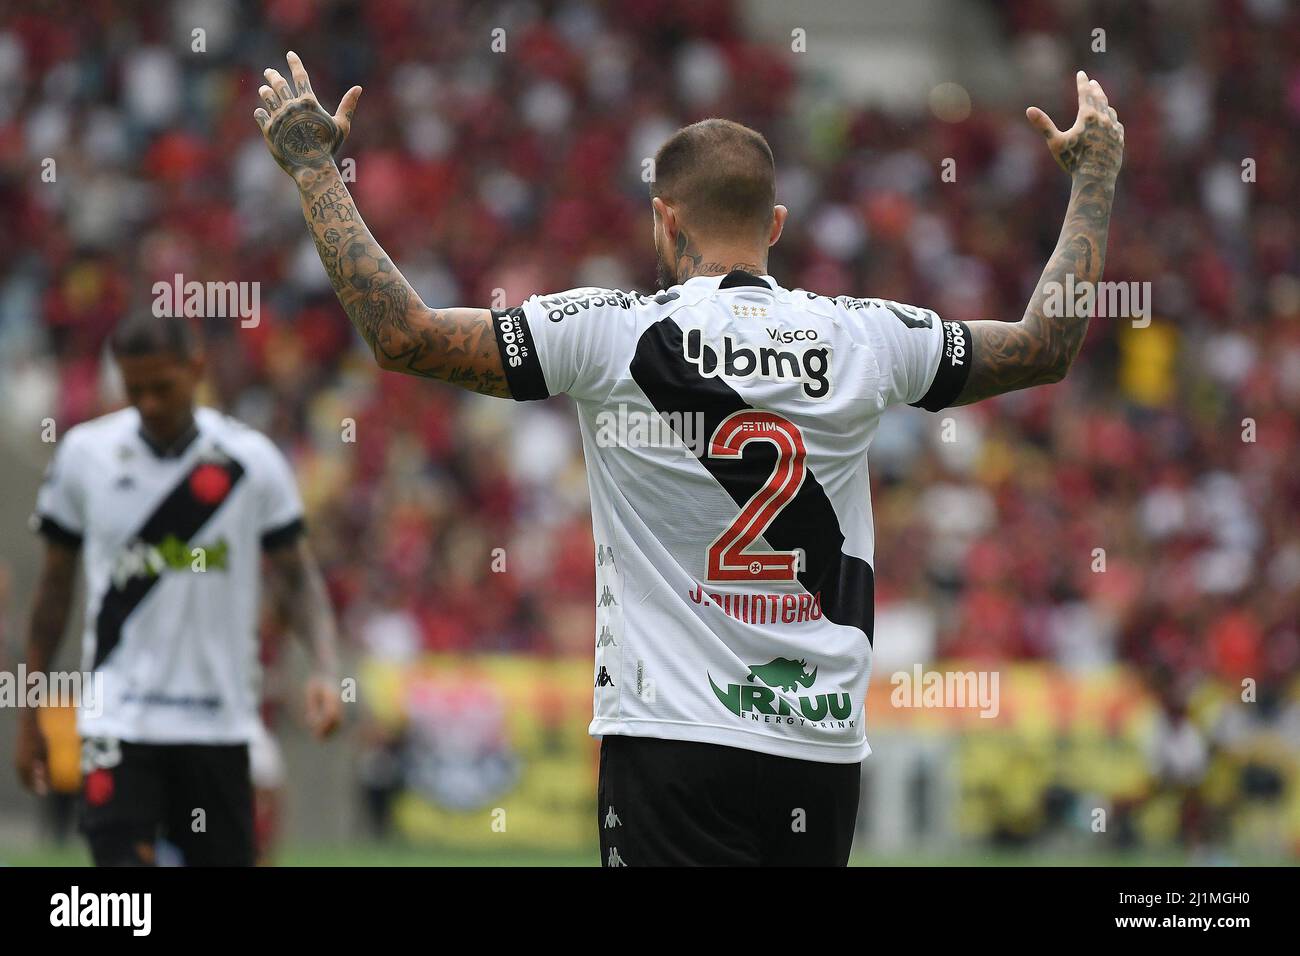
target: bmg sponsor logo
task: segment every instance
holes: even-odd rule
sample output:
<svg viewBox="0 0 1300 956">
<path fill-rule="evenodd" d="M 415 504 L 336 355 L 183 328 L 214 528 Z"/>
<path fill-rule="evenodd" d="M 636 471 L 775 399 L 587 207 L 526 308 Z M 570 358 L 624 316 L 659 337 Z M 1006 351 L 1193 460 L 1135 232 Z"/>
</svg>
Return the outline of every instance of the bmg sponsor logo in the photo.
<svg viewBox="0 0 1300 956">
<path fill-rule="evenodd" d="M 692 329 L 686 333 L 683 346 L 684 357 L 694 364 L 702 376 L 744 381 L 756 378 L 771 381 L 792 381 L 800 384 L 806 397 L 817 400 L 827 399 L 831 391 L 829 346 L 814 346 L 801 349 L 789 349 L 766 346 L 748 346 L 729 334 L 724 334 L 717 343 L 706 342 L 701 329 Z"/>
</svg>

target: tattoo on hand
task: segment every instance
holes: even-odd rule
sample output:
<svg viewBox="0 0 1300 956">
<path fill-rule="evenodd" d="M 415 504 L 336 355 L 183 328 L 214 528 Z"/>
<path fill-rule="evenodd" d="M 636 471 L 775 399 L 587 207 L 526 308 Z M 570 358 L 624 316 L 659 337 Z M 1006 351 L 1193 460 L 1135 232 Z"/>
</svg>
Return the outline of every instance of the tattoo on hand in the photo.
<svg viewBox="0 0 1300 956">
<path fill-rule="evenodd" d="M 314 103 L 291 104 L 269 132 L 269 140 L 274 156 L 283 168 L 290 172 L 300 168 L 317 167 L 332 163 L 333 151 L 339 139 L 339 131 L 333 120 Z"/>
</svg>

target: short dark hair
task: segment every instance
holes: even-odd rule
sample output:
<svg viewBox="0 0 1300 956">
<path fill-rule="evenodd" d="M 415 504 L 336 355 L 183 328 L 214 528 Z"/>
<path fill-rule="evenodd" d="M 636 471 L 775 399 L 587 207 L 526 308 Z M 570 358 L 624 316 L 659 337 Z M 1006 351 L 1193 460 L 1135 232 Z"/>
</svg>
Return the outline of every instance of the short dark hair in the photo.
<svg viewBox="0 0 1300 956">
<path fill-rule="evenodd" d="M 109 339 L 109 348 L 114 357 L 132 357 L 165 353 L 186 361 L 195 356 L 199 350 L 198 337 L 190 321 L 183 317 L 157 316 L 147 309 L 131 313 L 116 326 Z"/>
<path fill-rule="evenodd" d="M 708 235 L 742 231 L 765 232 L 772 223 L 775 200 L 775 166 L 771 148 L 761 133 L 736 122 L 719 118 L 709 118 L 682 128 L 672 135 L 657 152 L 651 194 L 680 207 L 679 211 L 687 226 Z"/>
</svg>

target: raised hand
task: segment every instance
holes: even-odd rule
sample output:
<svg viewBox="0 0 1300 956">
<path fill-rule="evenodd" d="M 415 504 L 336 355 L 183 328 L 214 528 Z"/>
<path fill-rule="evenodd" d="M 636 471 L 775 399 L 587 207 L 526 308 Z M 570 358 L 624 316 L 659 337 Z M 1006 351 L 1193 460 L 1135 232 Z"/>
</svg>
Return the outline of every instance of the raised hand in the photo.
<svg viewBox="0 0 1300 956">
<path fill-rule="evenodd" d="M 272 155 L 280 166 L 292 176 L 306 169 L 318 169 L 333 164 L 333 157 L 348 135 L 356 106 L 362 91 L 361 87 L 353 86 L 343 97 L 333 117 L 323 109 L 312 90 L 307 72 L 296 53 L 289 51 L 287 59 L 293 81 L 293 86 L 275 69 L 264 70 L 266 85 L 260 86 L 259 95 L 266 107 L 255 109 L 254 115 Z"/>
<path fill-rule="evenodd" d="M 1045 136 L 1049 150 L 1060 166 L 1071 175 L 1099 179 L 1113 185 L 1122 164 L 1124 140 L 1124 128 L 1098 82 L 1089 79 L 1083 70 L 1075 74 L 1078 93 L 1078 114 L 1072 127 L 1062 133 L 1042 109 L 1030 106 L 1025 113 L 1029 122 Z"/>
</svg>

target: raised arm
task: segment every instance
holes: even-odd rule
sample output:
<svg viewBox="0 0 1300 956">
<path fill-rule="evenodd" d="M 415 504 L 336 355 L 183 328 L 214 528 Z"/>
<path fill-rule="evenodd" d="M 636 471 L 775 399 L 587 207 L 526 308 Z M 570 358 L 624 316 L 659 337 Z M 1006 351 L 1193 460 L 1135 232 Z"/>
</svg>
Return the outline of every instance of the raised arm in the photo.
<svg viewBox="0 0 1300 956">
<path fill-rule="evenodd" d="M 488 395 L 510 397 L 488 310 L 467 308 L 428 309 L 366 227 L 335 165 L 334 156 L 349 132 L 361 88 L 353 86 L 345 95 L 333 117 L 319 105 L 300 59 L 291 51 L 287 57 L 295 88 L 276 70 L 268 69 L 259 94 L 266 105 L 253 113 L 274 158 L 298 185 L 303 212 L 318 253 L 342 306 L 382 368 L 441 380 Z"/>
<path fill-rule="evenodd" d="M 72 607 L 79 547 L 51 539 L 46 542 L 44 561 L 38 581 L 31 614 L 26 652 L 26 666 L 29 673 L 48 673 L 62 639 Z M 20 708 L 18 722 L 18 734 L 15 758 L 17 772 L 23 785 L 39 794 L 47 791 L 48 777 L 45 739 L 39 725 L 37 708 Z"/>
<path fill-rule="evenodd" d="M 1013 390 L 1061 381 L 1069 370 L 1085 336 L 1089 319 L 1087 315 L 1056 315 L 1047 302 L 1060 300 L 1060 291 L 1072 274 L 1075 287 L 1100 281 L 1103 270 L 1108 229 L 1116 179 L 1122 162 L 1124 131 L 1099 84 L 1081 71 L 1076 75 L 1079 109 L 1074 126 L 1062 133 L 1049 117 L 1035 106 L 1027 110 L 1028 121 L 1045 136 L 1049 150 L 1073 181 L 1061 236 L 1023 316 L 1018 322 L 978 321 L 969 323 L 972 339 L 972 364 L 967 383 L 954 404 L 968 404 Z"/>
</svg>

